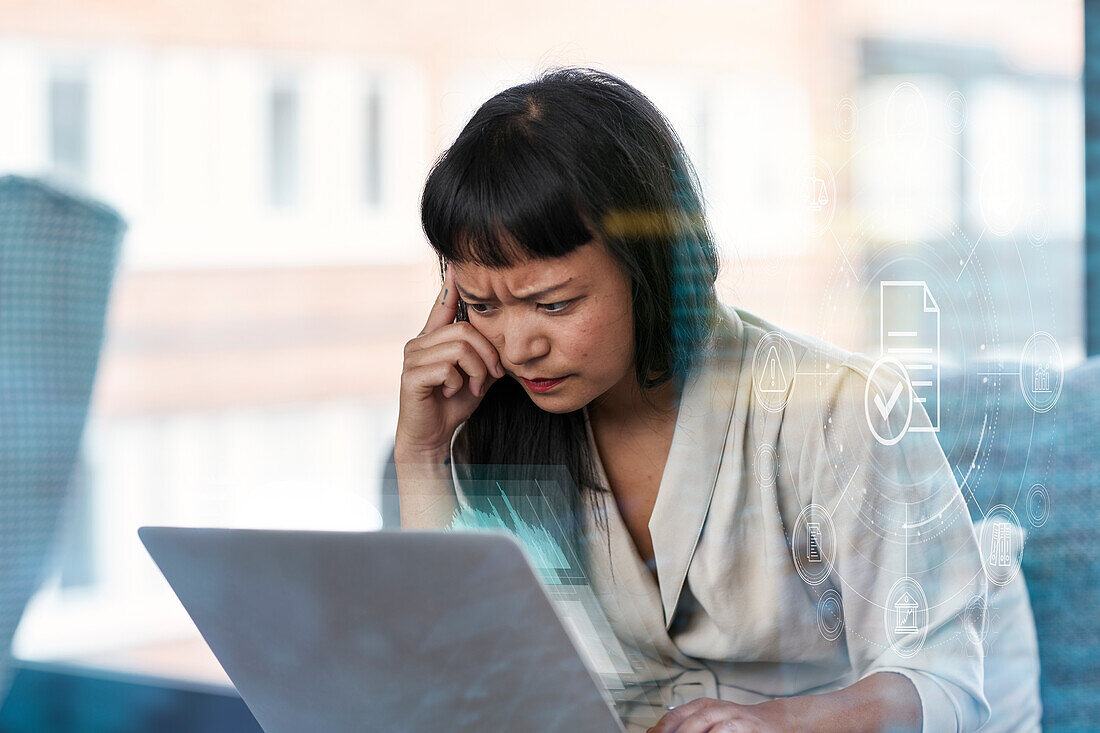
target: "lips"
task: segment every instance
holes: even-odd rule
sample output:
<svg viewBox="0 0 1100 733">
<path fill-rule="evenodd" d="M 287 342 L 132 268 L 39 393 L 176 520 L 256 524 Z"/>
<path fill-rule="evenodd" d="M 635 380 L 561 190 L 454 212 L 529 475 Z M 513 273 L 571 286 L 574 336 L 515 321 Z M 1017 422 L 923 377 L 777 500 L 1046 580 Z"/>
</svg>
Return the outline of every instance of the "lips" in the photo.
<svg viewBox="0 0 1100 733">
<path fill-rule="evenodd" d="M 532 391 L 539 393 L 546 392 L 560 384 L 567 377 L 550 378 L 526 379 L 521 377 L 522 382 Z"/>
</svg>

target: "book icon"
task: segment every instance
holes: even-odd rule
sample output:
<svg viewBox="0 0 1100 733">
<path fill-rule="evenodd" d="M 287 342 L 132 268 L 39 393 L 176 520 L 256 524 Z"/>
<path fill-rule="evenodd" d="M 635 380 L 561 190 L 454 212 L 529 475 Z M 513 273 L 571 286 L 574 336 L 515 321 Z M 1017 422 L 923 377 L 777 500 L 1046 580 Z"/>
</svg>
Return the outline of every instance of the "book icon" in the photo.
<svg viewBox="0 0 1100 733">
<path fill-rule="evenodd" d="M 992 533 L 990 553 L 990 563 L 996 567 L 1012 568 L 1015 558 L 1012 549 L 1012 533 L 1011 528 L 1008 524 L 1001 522 L 995 522 L 992 527 Z"/>
</svg>

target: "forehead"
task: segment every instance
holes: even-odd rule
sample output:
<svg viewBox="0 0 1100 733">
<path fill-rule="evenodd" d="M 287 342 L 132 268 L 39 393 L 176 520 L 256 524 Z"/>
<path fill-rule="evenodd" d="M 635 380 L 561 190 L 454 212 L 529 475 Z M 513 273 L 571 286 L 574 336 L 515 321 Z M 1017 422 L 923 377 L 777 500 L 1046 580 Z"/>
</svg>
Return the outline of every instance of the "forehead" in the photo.
<svg viewBox="0 0 1100 733">
<path fill-rule="evenodd" d="M 589 283 L 601 272 L 614 263 L 602 248 L 591 243 L 583 245 L 566 255 L 560 257 L 540 259 L 525 259 L 512 266 L 504 268 L 492 268 L 474 263 L 454 264 L 455 280 L 457 286 L 466 294 L 490 295 L 494 292 L 504 291 L 514 296 L 519 296 L 568 282 L 571 286 Z"/>
</svg>

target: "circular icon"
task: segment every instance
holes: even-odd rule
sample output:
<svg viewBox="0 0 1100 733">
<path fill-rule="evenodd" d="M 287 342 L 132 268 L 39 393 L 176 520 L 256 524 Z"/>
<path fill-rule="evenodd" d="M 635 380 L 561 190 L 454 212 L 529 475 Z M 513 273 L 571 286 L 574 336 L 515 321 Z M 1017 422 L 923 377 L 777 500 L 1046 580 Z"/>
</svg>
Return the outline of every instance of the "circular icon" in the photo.
<svg viewBox="0 0 1100 733">
<path fill-rule="evenodd" d="M 1026 502 L 1026 509 L 1029 521 L 1036 528 L 1041 527 L 1045 524 L 1049 516 L 1050 508 L 1050 502 L 1049 495 L 1045 487 L 1041 484 L 1034 484 L 1029 489 Z"/>
<path fill-rule="evenodd" d="M 1027 340 L 1021 353 L 1019 375 L 1021 388 L 1024 398 L 1035 411 L 1041 413 L 1051 410 L 1055 405 L 1062 389 L 1064 374 L 1064 368 L 1061 351 L 1053 336 L 1043 330 L 1035 333 Z"/>
<path fill-rule="evenodd" d="M 851 140 L 854 134 L 857 122 L 857 112 L 856 107 L 852 99 L 848 97 L 843 97 L 837 105 L 836 114 L 836 128 L 838 135 L 842 140 L 847 141 Z"/>
<path fill-rule="evenodd" d="M 821 505 L 810 504 L 799 514 L 794 527 L 791 546 L 797 572 L 808 585 L 819 585 L 829 576 L 835 556 L 835 531 L 829 515 Z"/>
<path fill-rule="evenodd" d="M 967 106 L 965 98 L 961 92 L 956 90 L 951 92 L 947 98 L 946 104 L 948 123 L 949 129 L 951 133 L 957 135 L 961 134 L 965 126 L 967 119 Z"/>
<path fill-rule="evenodd" d="M 928 608 L 926 596 L 919 582 L 909 577 L 903 577 L 893 584 L 888 594 L 884 608 L 884 620 L 886 635 L 893 650 L 902 657 L 911 657 L 918 653 L 924 642 L 927 633 L 928 621 Z"/>
<path fill-rule="evenodd" d="M 989 615 L 985 597 L 981 595 L 975 595 L 969 601 L 964 612 L 964 624 L 967 637 L 973 644 L 982 644 L 988 635 L 989 627 Z"/>
<path fill-rule="evenodd" d="M 996 163 L 986 168 L 981 175 L 979 191 L 979 204 L 983 219 L 988 229 L 997 236 L 1009 235 L 1016 227 L 1020 219 L 1023 202 L 1023 186 L 1018 172 L 1009 168 L 1003 164 Z"/>
<path fill-rule="evenodd" d="M 912 419 L 914 390 L 905 367 L 900 361 L 892 357 L 882 357 L 875 362 L 868 376 L 864 398 L 865 416 L 869 427 L 875 438 L 883 445 L 894 445 L 904 437 L 910 426 Z"/>
<path fill-rule="evenodd" d="M 822 595 L 817 605 L 819 630 L 825 640 L 834 641 L 840 637 L 844 627 L 842 600 L 839 592 L 832 588 L 828 588 Z"/>
<path fill-rule="evenodd" d="M 755 348 L 753 358 L 753 386 L 755 395 L 762 406 L 770 412 L 779 412 L 785 408 L 789 399 L 795 375 L 795 359 L 794 352 L 789 340 L 780 332 L 772 331 L 764 335 Z"/>
<path fill-rule="evenodd" d="M 1021 565 L 1025 535 L 1014 512 L 1007 506 L 1002 504 L 992 508 L 982 523 L 980 537 L 980 548 L 989 581 L 999 586 L 1004 586 L 1011 582 L 1019 571 Z"/>
<path fill-rule="evenodd" d="M 1040 207 L 1034 207 L 1029 212 L 1025 221 L 1025 229 L 1028 241 L 1035 247 L 1040 247 L 1047 241 L 1049 225 L 1045 210 Z"/>
<path fill-rule="evenodd" d="M 893 143 L 915 146 L 923 146 L 927 140 L 929 123 L 927 108 L 923 95 L 915 85 L 909 82 L 904 82 L 896 86 L 888 99 L 885 114 L 886 138 Z"/>
<path fill-rule="evenodd" d="M 757 449 L 754 459 L 754 469 L 756 477 L 759 483 L 765 487 L 774 483 L 778 474 L 778 457 L 775 448 L 769 444 L 763 444 Z"/>
<path fill-rule="evenodd" d="M 837 196 L 835 177 L 829 165 L 819 156 L 810 156 L 804 163 L 796 181 L 799 202 L 805 215 L 805 228 L 808 235 L 814 237 L 820 237 L 828 231 L 836 212 Z"/>
</svg>

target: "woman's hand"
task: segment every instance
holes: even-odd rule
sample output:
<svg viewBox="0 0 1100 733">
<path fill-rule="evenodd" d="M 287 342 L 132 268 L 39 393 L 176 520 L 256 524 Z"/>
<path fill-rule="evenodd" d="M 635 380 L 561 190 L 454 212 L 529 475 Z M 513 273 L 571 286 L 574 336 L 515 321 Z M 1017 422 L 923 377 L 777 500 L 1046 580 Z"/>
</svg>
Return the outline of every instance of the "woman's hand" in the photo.
<svg viewBox="0 0 1100 733">
<path fill-rule="evenodd" d="M 827 693 L 780 698 L 748 706 L 704 698 L 697 699 L 668 712 L 649 733 L 727 733 L 747 731 L 796 731 L 811 730 L 823 733 L 857 733 L 867 731 L 921 731 L 923 724 L 921 699 L 914 684 L 904 675 L 892 672 L 876 672 L 845 688 Z"/>
<path fill-rule="evenodd" d="M 648 733 L 774 733 L 795 729 L 784 712 L 778 707 L 764 703 L 756 705 L 744 705 L 707 698 L 699 698 L 675 708 L 663 716 L 656 726 L 649 729 Z"/>
<path fill-rule="evenodd" d="M 468 322 L 455 320 L 459 298 L 453 279 L 453 268 L 448 265 L 443 286 L 421 333 L 405 344 L 401 379 L 399 416 L 396 434 L 396 449 L 409 455 L 447 455 L 451 439 L 458 426 L 472 414 L 491 385 L 505 374 L 499 356 L 494 346 Z"/>
</svg>

